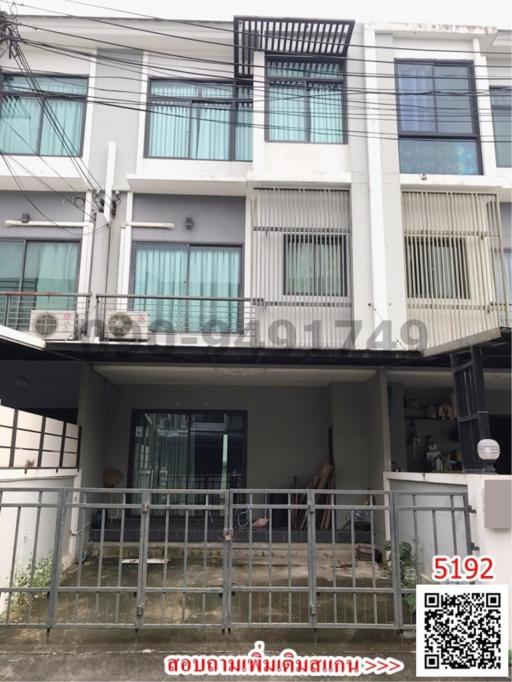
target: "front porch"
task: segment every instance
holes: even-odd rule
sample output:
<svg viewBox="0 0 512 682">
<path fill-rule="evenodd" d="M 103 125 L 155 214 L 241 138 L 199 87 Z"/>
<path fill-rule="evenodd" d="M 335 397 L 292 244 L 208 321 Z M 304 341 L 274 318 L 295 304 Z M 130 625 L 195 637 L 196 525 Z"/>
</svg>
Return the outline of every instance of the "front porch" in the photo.
<svg viewBox="0 0 512 682">
<path fill-rule="evenodd" d="M 86 416 L 81 442 L 82 485 L 98 487 L 109 484 L 103 476 L 114 476 L 117 487 L 164 488 L 306 488 L 312 486 L 326 466 L 330 470 L 321 487 L 363 490 L 382 487 L 382 472 L 391 466 L 386 377 L 382 369 L 369 368 L 231 367 L 182 367 L 174 365 L 98 364 L 84 370 L 80 400 L 80 412 Z"/>
</svg>

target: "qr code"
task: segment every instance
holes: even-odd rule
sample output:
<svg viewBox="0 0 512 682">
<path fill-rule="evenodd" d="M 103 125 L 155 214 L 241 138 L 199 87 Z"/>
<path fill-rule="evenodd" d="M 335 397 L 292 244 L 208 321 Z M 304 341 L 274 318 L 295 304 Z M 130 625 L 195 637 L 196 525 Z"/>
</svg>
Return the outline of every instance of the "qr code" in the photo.
<svg viewBox="0 0 512 682">
<path fill-rule="evenodd" d="M 416 595 L 416 618 L 417 638 L 416 643 L 417 677 L 506 677 L 508 673 L 508 588 L 504 585 L 440 585 L 418 585 Z"/>
</svg>

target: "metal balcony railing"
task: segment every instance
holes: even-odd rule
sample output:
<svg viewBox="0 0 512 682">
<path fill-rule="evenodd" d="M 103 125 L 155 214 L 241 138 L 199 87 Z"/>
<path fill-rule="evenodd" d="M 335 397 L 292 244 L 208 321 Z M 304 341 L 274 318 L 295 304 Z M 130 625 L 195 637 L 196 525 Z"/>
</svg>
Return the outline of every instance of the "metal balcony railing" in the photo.
<svg viewBox="0 0 512 682">
<path fill-rule="evenodd" d="M 208 345 L 222 344 L 225 339 L 234 337 L 246 337 L 249 342 L 252 338 L 253 308 L 249 299 L 234 297 L 151 296 L 130 294 L 131 295 L 97 295 L 97 317 L 99 325 L 99 335 L 102 340 L 113 341 L 147 341 L 159 338 L 170 344 L 179 343 L 181 335 L 186 335 L 188 343 L 194 336 L 194 343 Z"/>
<path fill-rule="evenodd" d="M 18 330 L 31 332 L 42 338 L 52 341 L 67 341 L 80 339 L 86 332 L 86 328 L 89 311 L 90 294 L 22 291 L 2 291 L 0 295 L 0 324 Z"/>
</svg>

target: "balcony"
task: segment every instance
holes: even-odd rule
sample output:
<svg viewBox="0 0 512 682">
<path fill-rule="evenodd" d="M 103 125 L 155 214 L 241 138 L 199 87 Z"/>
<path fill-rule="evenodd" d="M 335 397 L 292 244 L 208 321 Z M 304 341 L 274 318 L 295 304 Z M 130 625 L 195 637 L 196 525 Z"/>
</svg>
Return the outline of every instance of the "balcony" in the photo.
<svg viewBox="0 0 512 682">
<path fill-rule="evenodd" d="M 152 296 L 151 295 L 97 295 L 97 316 L 100 340 L 112 342 L 147 342 L 165 345 L 225 346 L 243 344 L 253 345 L 254 327 L 254 309 L 249 299 L 229 297 Z"/>
<path fill-rule="evenodd" d="M 111 342 L 138 342 L 174 346 L 249 347 L 274 348 L 350 348 L 350 304 L 345 301 L 338 302 L 317 300 L 312 302 L 298 301 L 265 300 L 260 298 L 193 297 L 124 295 L 97 295 L 97 316 L 100 340 Z"/>
<path fill-rule="evenodd" d="M 74 341 L 79 340 L 87 333 L 87 322 L 89 314 L 90 294 L 22 291 L 6 291 L 0 293 L 0 324 L 21 331 L 28 331 L 49 341 Z"/>
</svg>

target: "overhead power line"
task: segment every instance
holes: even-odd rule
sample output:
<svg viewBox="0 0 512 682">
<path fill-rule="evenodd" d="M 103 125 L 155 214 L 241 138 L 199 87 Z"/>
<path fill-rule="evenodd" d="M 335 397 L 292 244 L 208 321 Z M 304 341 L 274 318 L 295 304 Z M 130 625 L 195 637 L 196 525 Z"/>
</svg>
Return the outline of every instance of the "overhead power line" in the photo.
<svg viewBox="0 0 512 682">
<path fill-rule="evenodd" d="M 217 25 L 228 22 L 220 22 L 203 23 L 186 20 L 170 19 L 131 11 L 123 9 L 110 7 L 102 4 L 86 2 L 83 0 L 65 0 L 73 4 L 86 6 L 109 11 L 120 12 L 124 14 L 163 23 L 174 23 L 180 25 L 186 25 L 234 34 L 236 31 L 231 27 L 224 27 Z M 477 51 L 464 49 L 460 50 L 437 48 L 433 49 L 427 48 L 429 52 L 438 53 L 487 54 L 511 57 L 510 52 L 492 51 Z M 409 52 L 424 52 L 426 48 L 420 47 L 416 48 L 399 46 L 380 46 L 379 44 L 378 49 L 387 49 L 404 51 Z M 95 19 L 97 18 L 86 17 L 75 15 L 77 19 Z M 258 34 L 248 30 L 247 34 L 257 38 Z M 363 45 L 351 42 L 350 45 L 356 47 L 366 47 Z M 313 22 L 315 19 L 305 17 L 304 22 Z M 45 12 L 47 8 L 38 8 Z M 258 19 L 257 14 L 253 19 Z M 16 4 L 23 6 L 23 3 Z M 325 41 L 316 41 L 322 43 Z"/>
<path fill-rule="evenodd" d="M 61 31 L 45 27 L 43 28 L 18 20 L 18 25 L 37 30 L 43 30 L 44 32 L 76 39 L 82 41 L 87 41 L 96 44 L 106 45 L 110 47 L 119 48 L 133 51 L 133 45 L 106 40 L 95 37 L 91 37 L 67 31 Z M 236 65 L 234 61 L 228 61 L 204 57 L 186 56 L 182 54 L 148 48 L 144 48 L 144 52 L 160 57 L 167 60 L 172 58 L 182 61 L 199 63 L 204 64 L 214 64 L 234 68 Z M 380 74 L 383 76 L 393 76 L 393 74 Z M 452 78 L 460 81 L 460 76 Z M 358 75 L 363 77 L 364 73 L 358 73 Z M 294 56 L 289 56 L 291 62 Z M 297 73 L 302 69 L 296 68 Z M 489 79 L 483 76 L 484 81 Z M 265 65 L 260 67 L 264 69 Z M 326 59 L 329 56 L 325 55 Z"/>
</svg>

